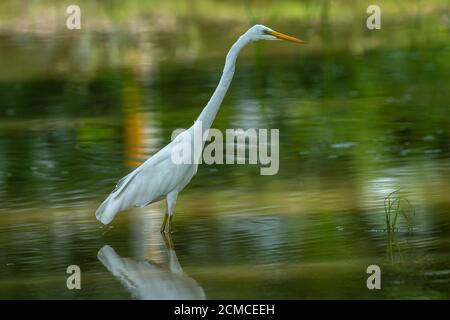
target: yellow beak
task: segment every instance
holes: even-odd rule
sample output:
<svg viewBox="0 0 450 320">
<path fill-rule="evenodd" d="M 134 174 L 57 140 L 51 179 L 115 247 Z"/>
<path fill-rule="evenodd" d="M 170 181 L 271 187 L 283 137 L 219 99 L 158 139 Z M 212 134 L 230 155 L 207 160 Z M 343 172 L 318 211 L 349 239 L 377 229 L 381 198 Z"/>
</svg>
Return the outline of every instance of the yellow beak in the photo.
<svg viewBox="0 0 450 320">
<path fill-rule="evenodd" d="M 305 42 L 304 41 L 300 39 L 275 31 L 268 31 L 268 33 L 277 38 L 281 40 L 290 41 L 290 42 L 299 43 L 301 44 Z"/>
</svg>

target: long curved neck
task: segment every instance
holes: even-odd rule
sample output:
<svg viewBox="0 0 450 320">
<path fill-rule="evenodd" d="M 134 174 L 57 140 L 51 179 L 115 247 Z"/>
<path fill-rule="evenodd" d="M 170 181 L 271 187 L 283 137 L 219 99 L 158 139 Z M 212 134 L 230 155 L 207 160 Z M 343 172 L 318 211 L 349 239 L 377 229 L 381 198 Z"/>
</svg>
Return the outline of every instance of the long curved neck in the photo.
<svg viewBox="0 0 450 320">
<path fill-rule="evenodd" d="M 209 101 L 197 119 L 197 121 L 202 121 L 202 129 L 204 133 L 208 129 L 210 129 L 226 93 L 230 85 L 234 75 L 235 67 L 236 60 L 238 55 L 242 48 L 246 46 L 250 41 L 248 37 L 244 34 L 236 41 L 230 50 L 227 55 L 223 73 L 218 85 Z"/>
</svg>

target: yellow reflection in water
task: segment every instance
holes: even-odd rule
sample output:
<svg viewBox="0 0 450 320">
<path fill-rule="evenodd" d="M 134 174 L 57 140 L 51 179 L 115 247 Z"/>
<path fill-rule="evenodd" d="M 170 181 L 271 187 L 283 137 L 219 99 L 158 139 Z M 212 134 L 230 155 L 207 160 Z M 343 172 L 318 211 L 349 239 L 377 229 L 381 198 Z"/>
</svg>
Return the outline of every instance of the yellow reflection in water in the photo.
<svg viewBox="0 0 450 320">
<path fill-rule="evenodd" d="M 137 82 L 130 79 L 126 81 L 125 80 L 122 92 L 123 102 L 122 106 L 124 111 L 124 135 L 125 145 L 124 143 L 125 151 L 125 165 L 132 167 L 136 167 L 143 163 L 145 156 L 145 148 L 144 143 L 150 141 L 150 139 L 145 139 L 145 128 L 149 126 L 148 120 L 145 115 L 139 111 L 142 104 L 141 94 L 141 90 Z"/>
</svg>

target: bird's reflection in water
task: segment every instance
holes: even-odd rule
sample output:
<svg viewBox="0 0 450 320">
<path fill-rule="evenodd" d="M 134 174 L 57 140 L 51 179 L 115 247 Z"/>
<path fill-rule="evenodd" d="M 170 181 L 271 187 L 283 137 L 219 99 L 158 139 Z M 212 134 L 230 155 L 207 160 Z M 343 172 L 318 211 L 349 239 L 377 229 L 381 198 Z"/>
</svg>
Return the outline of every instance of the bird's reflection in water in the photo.
<svg viewBox="0 0 450 320">
<path fill-rule="evenodd" d="M 129 258 L 123 258 L 118 255 L 113 248 L 108 245 L 103 246 L 98 253 L 98 258 L 107 269 L 117 278 L 118 278 L 125 288 L 132 294 L 133 298 L 149 300 L 156 299 L 162 300 L 165 299 L 185 300 L 196 299 L 206 299 L 204 292 L 200 285 L 193 279 L 184 273 L 178 261 L 170 235 L 161 235 L 165 245 L 165 250 L 167 254 L 167 261 L 166 265 L 157 264 L 147 260 L 139 261 Z"/>
</svg>

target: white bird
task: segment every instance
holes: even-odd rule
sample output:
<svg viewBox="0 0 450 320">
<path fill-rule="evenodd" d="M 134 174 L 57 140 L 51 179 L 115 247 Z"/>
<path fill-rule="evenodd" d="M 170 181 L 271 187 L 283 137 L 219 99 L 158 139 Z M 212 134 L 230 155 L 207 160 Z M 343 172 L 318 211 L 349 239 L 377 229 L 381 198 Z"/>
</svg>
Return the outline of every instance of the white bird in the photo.
<svg viewBox="0 0 450 320">
<path fill-rule="evenodd" d="M 162 236 L 165 243 L 165 251 L 167 254 L 167 264 L 159 264 L 146 260 L 139 261 L 129 258 L 123 258 L 118 255 L 113 248 L 107 245 L 103 246 L 99 251 L 97 257 L 102 263 L 125 287 L 130 292 L 134 298 L 142 300 L 163 300 L 167 299 L 176 300 L 205 300 L 206 298 L 204 291 L 200 285 L 193 279 L 184 273 L 176 255 L 170 236 L 168 240 L 163 233 Z"/>
<path fill-rule="evenodd" d="M 260 40 L 284 40 L 303 44 L 302 40 L 277 32 L 263 25 L 255 25 L 238 39 L 227 54 L 224 69 L 218 85 L 209 101 L 193 125 L 187 130 L 180 134 L 171 142 L 118 182 L 116 188 L 99 207 L 96 212 L 96 218 L 104 224 L 110 223 L 118 212 L 133 207 L 143 207 L 166 198 L 167 210 L 161 228 L 161 232 L 165 231 L 167 221 L 169 221 L 168 233 L 172 232 L 172 222 L 176 200 L 179 193 L 190 181 L 197 171 L 200 156 L 207 136 L 202 134 L 201 146 L 194 146 L 194 133 L 198 130 L 203 133 L 210 129 L 221 104 L 233 78 L 236 60 L 241 50 L 249 43 Z M 179 163 L 173 160 L 173 155 L 180 150 L 189 150 L 193 150 L 189 163 Z"/>
</svg>

